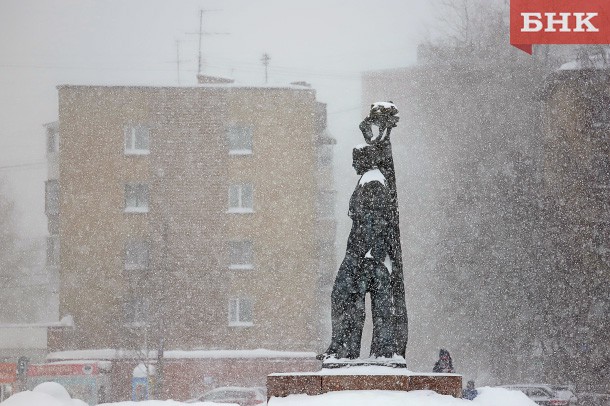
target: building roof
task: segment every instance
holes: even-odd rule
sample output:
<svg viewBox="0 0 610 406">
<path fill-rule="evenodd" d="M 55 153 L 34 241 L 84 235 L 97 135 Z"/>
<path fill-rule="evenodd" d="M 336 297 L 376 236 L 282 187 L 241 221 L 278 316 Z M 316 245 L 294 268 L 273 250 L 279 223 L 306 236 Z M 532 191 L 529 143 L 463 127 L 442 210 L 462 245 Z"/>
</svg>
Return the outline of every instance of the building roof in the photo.
<svg viewBox="0 0 610 406">
<path fill-rule="evenodd" d="M 166 350 L 163 354 L 164 358 L 169 359 L 244 359 L 273 358 L 315 358 L 316 354 L 312 352 L 279 351 L 263 349 L 255 349 L 251 350 Z M 137 351 L 120 350 L 110 349 L 92 349 L 88 350 L 63 351 L 48 353 L 47 360 L 101 360 L 128 359 L 140 357 L 141 353 Z M 149 351 L 148 358 L 156 358 L 156 351 Z"/>
<path fill-rule="evenodd" d="M 245 89 L 268 90 L 298 90 L 316 93 L 315 90 L 309 87 L 295 84 L 265 84 L 261 85 L 253 84 L 247 84 L 239 82 L 234 82 L 232 83 L 212 83 L 192 85 L 149 85 L 127 84 L 114 84 L 110 85 L 106 84 L 60 84 L 56 86 L 57 89 L 68 88 L 76 88 L 80 87 L 85 88 L 129 88 L 152 89 L 193 89 L 193 90 L 205 88 L 212 89 Z"/>
</svg>

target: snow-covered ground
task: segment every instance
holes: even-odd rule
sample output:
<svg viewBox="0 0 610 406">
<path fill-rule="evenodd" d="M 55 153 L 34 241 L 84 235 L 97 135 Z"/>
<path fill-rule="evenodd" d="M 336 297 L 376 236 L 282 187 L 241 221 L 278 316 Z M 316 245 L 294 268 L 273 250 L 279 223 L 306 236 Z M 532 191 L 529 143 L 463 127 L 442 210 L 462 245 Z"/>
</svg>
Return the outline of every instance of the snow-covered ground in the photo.
<svg viewBox="0 0 610 406">
<path fill-rule="evenodd" d="M 272 398 L 269 402 L 269 406 L 423 406 L 535 406 L 536 404 L 522 393 L 517 391 L 510 391 L 503 388 L 495 388 L 485 387 L 480 389 L 479 396 L 472 401 L 454 398 L 450 396 L 440 395 L 432 391 L 415 391 L 409 392 L 387 391 L 350 391 L 332 392 L 316 396 L 298 395 L 292 395 L 285 398 Z M 61 385 L 51 382 L 46 382 L 29 391 L 20 392 L 3 401 L 1 406 L 86 406 L 86 402 L 76 399 L 72 399 L 66 390 Z M 109 403 L 105 405 L 124 406 L 175 406 L 186 405 L 185 403 L 169 400 L 165 401 L 155 400 L 150 401 Z M 201 402 L 189 404 L 191 406 L 219 406 L 218 403 Z"/>
<path fill-rule="evenodd" d="M 269 402 L 269 406 L 402 406 L 406 405 L 414 406 L 536 406 L 536 404 L 521 392 L 507 390 L 500 388 L 492 388 L 486 387 L 481 389 L 479 396 L 472 401 L 460 399 L 445 395 L 440 395 L 432 391 L 415 391 L 409 392 L 387 391 L 351 391 L 331 392 L 316 396 L 294 395 L 284 398 L 272 398 Z"/>
</svg>

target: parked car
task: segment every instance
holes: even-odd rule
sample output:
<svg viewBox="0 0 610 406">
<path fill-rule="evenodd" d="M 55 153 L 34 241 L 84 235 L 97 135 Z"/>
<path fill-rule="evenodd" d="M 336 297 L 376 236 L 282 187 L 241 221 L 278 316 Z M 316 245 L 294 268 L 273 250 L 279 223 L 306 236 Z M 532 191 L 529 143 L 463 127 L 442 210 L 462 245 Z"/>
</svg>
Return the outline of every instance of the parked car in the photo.
<svg viewBox="0 0 610 406">
<path fill-rule="evenodd" d="M 549 406 L 570 406 L 569 399 L 565 399 L 558 397 L 551 387 L 549 385 L 535 384 L 525 384 L 521 385 L 517 384 L 515 385 L 503 385 L 502 387 L 511 390 L 518 390 L 522 392 L 538 405 Z"/>
<path fill-rule="evenodd" d="M 266 391 L 264 388 L 254 387 L 220 387 L 209 391 L 197 398 L 187 401 L 187 403 L 203 402 L 226 403 L 232 403 L 244 406 L 265 405 L 267 404 Z"/>
<path fill-rule="evenodd" d="M 575 391 L 573 386 L 569 385 L 549 385 L 551 389 L 555 391 L 556 396 L 562 399 L 565 399 L 569 401 L 569 405 L 574 406 L 578 403 L 578 399 L 574 393 Z"/>
<path fill-rule="evenodd" d="M 606 394 L 583 392 L 585 393 L 578 393 L 578 406 L 610 406 L 610 394 Z"/>
</svg>

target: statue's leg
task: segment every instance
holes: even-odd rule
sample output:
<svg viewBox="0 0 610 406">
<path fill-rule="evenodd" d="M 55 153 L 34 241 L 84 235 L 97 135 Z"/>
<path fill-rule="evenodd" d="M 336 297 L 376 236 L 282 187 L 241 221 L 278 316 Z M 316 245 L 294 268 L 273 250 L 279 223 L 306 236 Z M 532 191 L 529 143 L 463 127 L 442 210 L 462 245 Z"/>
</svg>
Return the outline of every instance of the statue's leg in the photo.
<svg viewBox="0 0 610 406">
<path fill-rule="evenodd" d="M 360 350 L 361 337 L 365 314 L 364 300 L 366 292 L 366 288 L 360 268 L 360 262 L 358 257 L 347 252 L 345 257 L 339 269 L 334 285 L 331 297 L 332 335 L 332 342 L 325 354 L 339 358 L 358 358 Z"/>
<path fill-rule="evenodd" d="M 371 297 L 371 301 L 373 324 L 373 335 L 370 353 L 372 357 L 382 357 L 391 358 L 397 351 L 394 333 L 393 319 L 394 307 L 390 274 L 384 265 L 371 260 L 366 263 L 367 270 L 373 275 L 369 289 Z"/>
</svg>

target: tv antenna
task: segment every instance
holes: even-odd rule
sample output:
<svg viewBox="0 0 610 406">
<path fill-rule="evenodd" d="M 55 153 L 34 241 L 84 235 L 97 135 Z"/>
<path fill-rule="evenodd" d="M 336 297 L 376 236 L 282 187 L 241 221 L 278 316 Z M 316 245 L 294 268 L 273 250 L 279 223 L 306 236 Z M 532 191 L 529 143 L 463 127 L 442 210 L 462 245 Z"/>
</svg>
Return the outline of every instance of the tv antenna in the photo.
<svg viewBox="0 0 610 406">
<path fill-rule="evenodd" d="M 198 35 L 199 39 L 198 40 L 198 65 L 197 74 L 200 75 L 202 71 L 202 51 L 203 35 L 230 35 L 226 32 L 208 32 L 203 30 L 203 17 L 204 13 L 222 11 L 221 9 L 200 9 L 200 14 L 199 31 L 195 33 L 186 33 L 192 35 Z"/>
<path fill-rule="evenodd" d="M 180 84 L 180 63 L 183 62 L 188 62 L 185 60 L 181 60 L 180 57 L 180 40 L 176 40 L 176 54 L 177 74 L 177 82 L 179 86 Z"/>
<path fill-rule="evenodd" d="M 175 40 L 176 46 L 176 59 L 175 59 L 171 61 L 167 61 L 167 63 L 171 63 L 176 64 L 177 72 L 177 84 L 180 85 L 180 69 L 181 63 L 186 62 L 190 62 L 193 60 L 185 60 L 180 58 L 180 40 Z"/>
<path fill-rule="evenodd" d="M 269 62 L 271 59 L 271 57 L 266 53 L 264 53 L 261 59 L 261 61 L 265 68 L 265 84 L 269 83 L 268 82 L 268 68 Z"/>
</svg>

